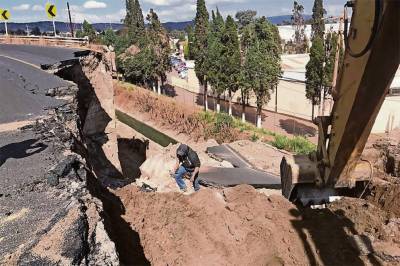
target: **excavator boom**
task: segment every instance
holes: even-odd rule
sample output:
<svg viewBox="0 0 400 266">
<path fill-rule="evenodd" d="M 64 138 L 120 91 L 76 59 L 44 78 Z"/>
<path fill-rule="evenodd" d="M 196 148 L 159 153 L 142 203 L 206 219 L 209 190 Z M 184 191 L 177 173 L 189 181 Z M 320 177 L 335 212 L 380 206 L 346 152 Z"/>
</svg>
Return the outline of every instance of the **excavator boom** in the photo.
<svg viewBox="0 0 400 266">
<path fill-rule="evenodd" d="M 281 165 L 281 177 L 284 196 L 292 200 L 303 198 L 303 203 L 317 202 L 335 194 L 339 188 L 354 188 L 357 182 L 369 180 L 370 175 L 360 163 L 360 157 L 379 111 L 388 92 L 391 83 L 400 63 L 400 1 L 384 0 L 358 0 L 347 2 L 347 6 L 352 7 L 353 11 L 350 28 L 345 25 L 345 31 L 346 45 L 344 58 L 339 72 L 337 84 L 333 91 L 334 105 L 330 116 L 320 117 L 316 119 L 319 130 L 318 148 L 316 153 L 308 156 L 296 156 L 289 158 L 283 158 Z"/>
</svg>

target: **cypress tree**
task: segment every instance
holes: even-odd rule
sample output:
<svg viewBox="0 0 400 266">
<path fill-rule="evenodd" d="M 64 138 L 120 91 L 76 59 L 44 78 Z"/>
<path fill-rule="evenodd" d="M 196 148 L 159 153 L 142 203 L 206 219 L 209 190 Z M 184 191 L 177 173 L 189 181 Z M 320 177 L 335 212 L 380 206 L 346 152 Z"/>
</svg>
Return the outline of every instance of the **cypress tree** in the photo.
<svg viewBox="0 0 400 266">
<path fill-rule="evenodd" d="M 293 12 L 291 19 L 291 22 L 294 28 L 294 32 L 293 41 L 288 43 L 289 47 L 287 48 L 293 49 L 295 53 L 304 53 L 307 51 L 308 47 L 308 42 L 307 38 L 305 34 L 305 29 L 306 27 L 303 15 L 304 11 L 304 7 L 296 1 L 294 1 L 293 6 L 292 12 Z M 290 47 L 290 46 L 294 46 L 295 47 Z"/>
<path fill-rule="evenodd" d="M 149 24 L 148 29 L 148 44 L 154 51 L 155 68 L 154 69 L 156 79 L 154 81 L 158 94 L 161 94 L 161 85 L 163 85 L 166 80 L 166 72 L 170 71 L 171 67 L 169 58 L 170 50 L 169 43 L 169 39 L 166 31 L 162 25 L 159 19 L 157 14 L 151 8 L 146 18 Z"/>
<path fill-rule="evenodd" d="M 212 19 L 209 32 L 208 31 L 207 44 L 206 57 L 204 66 L 206 70 L 206 74 L 207 80 L 212 87 L 214 92 L 217 96 L 217 112 L 221 111 L 220 110 L 220 97 L 224 90 L 223 76 L 222 72 L 224 67 L 225 67 L 225 63 L 222 58 L 223 48 L 222 40 L 222 36 L 224 29 L 224 21 L 220 13 L 215 14 L 213 10 L 212 15 Z"/>
<path fill-rule="evenodd" d="M 145 34 L 145 30 L 143 14 L 138 0 L 126 0 L 126 8 L 127 12 L 124 22 L 125 20 L 125 25 L 127 26 L 129 35 L 131 39 L 131 43 L 137 44 L 141 42 Z"/>
<path fill-rule="evenodd" d="M 326 12 L 323 7 L 323 0 L 315 0 L 314 3 L 312 11 L 312 22 L 311 27 L 312 39 L 314 39 L 317 35 L 319 38 L 323 38 L 325 29 L 325 23 L 323 19 L 323 17 Z"/>
<path fill-rule="evenodd" d="M 246 101 L 249 97 L 249 94 L 252 89 L 252 83 L 249 79 L 248 73 L 245 70 L 245 65 L 248 63 L 247 58 L 248 52 L 251 46 L 252 42 L 254 42 L 254 31 L 255 33 L 254 26 L 254 19 L 252 22 L 241 28 L 240 33 L 241 37 L 240 41 L 241 49 L 241 67 L 242 71 L 241 78 L 241 94 L 242 116 L 242 122 L 246 121 L 245 111 L 246 105 Z"/>
<path fill-rule="evenodd" d="M 310 50 L 310 59 L 306 66 L 306 97 L 311 101 L 312 105 L 312 119 L 314 119 L 314 106 L 320 104 L 321 98 L 321 90 L 324 84 L 324 59 L 325 61 L 324 46 L 323 39 L 318 36 L 314 37 L 312 46 Z"/>
<path fill-rule="evenodd" d="M 209 20 L 209 14 L 206 7 L 204 0 L 197 0 L 197 8 L 195 20 L 194 39 L 192 50 L 195 60 L 195 69 L 196 75 L 199 80 L 200 85 L 203 86 L 204 98 L 204 107 L 206 111 L 208 109 L 207 96 L 207 86 L 206 75 L 207 69 L 205 68 L 205 64 L 207 49 L 207 40 Z"/>
<path fill-rule="evenodd" d="M 280 44 L 277 39 L 275 26 L 268 21 L 263 17 L 257 20 L 254 26 L 254 33 L 250 34 L 249 47 L 246 56 L 244 67 L 244 74 L 247 85 L 249 84 L 257 98 L 257 122 L 256 120 L 257 127 L 261 127 L 261 114 L 263 105 L 270 100 L 270 95 L 277 85 L 279 77 L 281 74 Z"/>
<path fill-rule="evenodd" d="M 223 54 L 221 57 L 222 61 L 225 63 L 225 67 L 222 69 L 223 81 L 225 81 L 225 87 L 228 91 L 229 101 L 229 107 L 228 111 L 229 115 L 232 115 L 232 94 L 237 91 L 240 85 L 241 75 L 240 49 L 237 25 L 232 17 L 228 16 L 226 20 L 224 32 L 222 38 L 223 50 Z"/>
</svg>

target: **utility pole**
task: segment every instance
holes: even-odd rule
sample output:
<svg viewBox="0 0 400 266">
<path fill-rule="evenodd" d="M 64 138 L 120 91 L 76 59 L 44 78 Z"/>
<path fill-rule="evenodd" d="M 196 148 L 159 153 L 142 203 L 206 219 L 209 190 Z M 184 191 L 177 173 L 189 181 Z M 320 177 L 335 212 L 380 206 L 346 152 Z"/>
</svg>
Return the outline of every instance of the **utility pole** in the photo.
<svg viewBox="0 0 400 266">
<path fill-rule="evenodd" d="M 72 22 L 70 9 L 69 2 L 67 2 L 67 6 L 69 18 L 70 28 L 72 37 L 74 37 L 74 33 L 73 26 Z"/>
</svg>

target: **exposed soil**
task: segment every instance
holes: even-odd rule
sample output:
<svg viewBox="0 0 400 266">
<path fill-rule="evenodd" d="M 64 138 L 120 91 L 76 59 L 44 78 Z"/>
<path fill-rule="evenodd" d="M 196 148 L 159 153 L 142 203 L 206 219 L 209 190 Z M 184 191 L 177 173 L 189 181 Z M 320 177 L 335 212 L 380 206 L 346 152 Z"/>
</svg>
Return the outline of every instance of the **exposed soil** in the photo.
<svg viewBox="0 0 400 266">
<path fill-rule="evenodd" d="M 126 213 L 121 217 L 139 234 L 146 257 L 152 265 L 383 265 L 383 260 L 395 266 L 397 257 L 387 254 L 386 246 L 390 245 L 395 253 L 399 234 L 398 219 L 387 220 L 389 215 L 373 205 L 361 200 L 346 198 L 334 204 L 327 209 L 318 210 L 298 208 L 280 196 L 265 196 L 249 186 L 245 185 L 219 190 L 205 188 L 197 193 L 187 196 L 177 193 L 152 193 L 140 192 L 137 187 L 130 185 L 113 192 L 122 200 Z M 359 248 L 353 244 L 353 237 L 365 236 L 372 249 L 372 254 L 361 256 Z"/>
<path fill-rule="evenodd" d="M 292 217 L 288 211 L 293 206 L 282 198 L 278 197 L 267 198 L 249 186 L 241 186 L 221 191 L 205 189 L 188 197 L 178 193 L 149 193 L 139 192 L 135 186 L 128 186 L 115 192 L 121 199 L 127 211 L 123 217 L 140 235 L 146 256 L 153 265 L 284 265 L 307 265 L 307 260 L 301 247 L 301 242 L 294 230 L 289 230 Z M 290 242 L 292 248 L 287 249 Z"/>
</svg>

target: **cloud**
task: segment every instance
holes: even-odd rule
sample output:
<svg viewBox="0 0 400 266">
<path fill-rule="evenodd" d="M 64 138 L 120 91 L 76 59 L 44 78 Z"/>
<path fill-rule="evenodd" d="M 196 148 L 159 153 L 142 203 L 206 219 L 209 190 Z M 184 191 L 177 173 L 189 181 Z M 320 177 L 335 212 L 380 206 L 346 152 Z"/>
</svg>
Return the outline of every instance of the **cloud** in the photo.
<svg viewBox="0 0 400 266">
<path fill-rule="evenodd" d="M 121 19 L 124 19 L 126 14 L 126 10 L 125 9 L 121 9 L 113 13 L 103 14 L 105 15 L 100 15 L 83 12 L 73 12 L 72 14 L 72 18 L 73 22 L 77 23 L 81 23 L 85 20 L 86 20 L 90 23 L 102 23 L 117 22 L 121 22 Z M 62 19 L 67 19 L 67 18 L 63 16 Z"/>
<path fill-rule="evenodd" d="M 29 10 L 30 6 L 30 4 L 23 4 L 16 6 L 12 7 L 12 9 L 18 11 L 22 11 Z"/>
<path fill-rule="evenodd" d="M 331 4 L 332 5 L 327 5 L 325 6 L 325 10 L 326 10 L 328 15 L 338 15 L 342 13 L 344 8 L 343 5 L 339 5 Z"/>
<path fill-rule="evenodd" d="M 99 9 L 106 8 L 107 6 L 107 4 L 103 2 L 93 1 L 88 1 L 84 3 L 83 6 L 86 9 Z"/>
<path fill-rule="evenodd" d="M 183 0 L 144 0 L 143 2 L 151 5 L 158 6 L 168 6 L 182 4 L 189 1 Z"/>
<path fill-rule="evenodd" d="M 175 21 L 178 19 L 182 21 L 188 20 L 192 20 L 194 17 L 196 10 L 196 4 L 192 3 L 188 3 L 183 5 L 167 8 L 169 9 L 165 9 L 159 10 L 155 9 L 156 12 L 159 16 L 162 22 L 171 21 Z"/>
<path fill-rule="evenodd" d="M 45 10 L 43 6 L 39 5 L 34 5 L 32 8 L 33 11 L 44 11 Z"/>
</svg>

